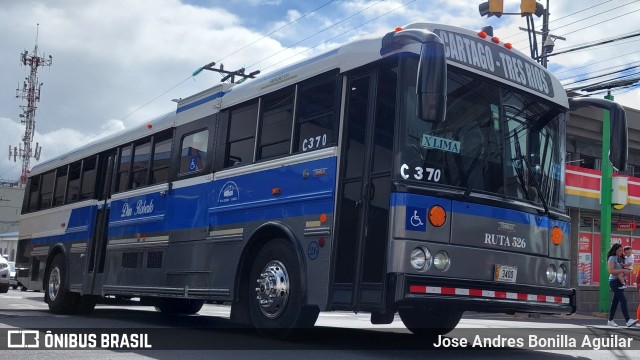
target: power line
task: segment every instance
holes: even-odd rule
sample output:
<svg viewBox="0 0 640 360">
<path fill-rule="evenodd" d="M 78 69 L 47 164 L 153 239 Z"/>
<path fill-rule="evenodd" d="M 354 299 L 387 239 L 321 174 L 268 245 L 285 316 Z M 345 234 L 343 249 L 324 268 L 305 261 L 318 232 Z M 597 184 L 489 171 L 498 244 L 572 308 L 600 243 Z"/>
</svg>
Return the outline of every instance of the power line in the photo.
<svg viewBox="0 0 640 360">
<path fill-rule="evenodd" d="M 256 43 L 269 36 L 296 22 L 301 19 L 309 15 L 330 4 L 336 0 L 331 0 L 317 8 L 309 12 L 308 12 L 292 21 L 267 34 L 254 41 L 235 51 L 225 56 L 216 62 L 220 62 L 228 57 L 237 53 Z"/>
<path fill-rule="evenodd" d="M 251 65 L 247 66 L 247 68 L 251 68 L 258 64 L 279 54 L 289 49 L 294 46 L 330 29 L 352 18 L 361 13 L 378 4 L 384 0 L 381 0 L 376 2 L 338 22 L 328 26 L 310 36 L 307 37 L 279 51 Z"/>
<path fill-rule="evenodd" d="M 621 67 L 622 66 L 626 66 L 635 63 L 634 61 L 633 63 L 614 66 L 597 70 L 595 70 L 591 72 L 575 75 L 560 79 L 558 80 L 562 81 L 576 78 L 577 77 L 589 75 L 593 75 L 593 74 L 608 70 Z M 630 68 L 618 70 L 614 72 L 608 74 L 600 75 L 603 76 L 608 75 L 626 70 L 637 67 L 640 67 L 640 64 Z M 566 85 L 570 85 L 568 84 L 563 84 Z"/>
<path fill-rule="evenodd" d="M 619 41 L 635 37 L 640 36 L 640 32 L 634 33 L 626 36 L 615 38 L 610 38 L 599 42 L 567 49 L 567 50 L 552 53 L 545 56 L 549 57 L 568 53 L 589 48 L 596 46 L 605 44 Z M 640 9 L 636 10 L 640 12 Z"/>
<path fill-rule="evenodd" d="M 335 1 L 336 0 L 331 0 L 315 9 L 286 24 L 264 36 L 225 56 L 221 60 L 237 53 L 243 50 L 261 40 L 271 35 L 292 24 L 318 10 L 326 6 Z M 178 83 L 171 87 L 167 90 L 133 111 L 128 114 L 120 119 L 121 121 L 125 119 L 139 111 L 182 84 L 195 76 L 191 75 Z M 93 140 L 103 133 L 113 128 L 117 124 L 112 124 L 93 136 L 92 138 L 88 139 L 87 143 Z"/>
<path fill-rule="evenodd" d="M 640 72 L 636 72 L 634 73 L 628 74 L 608 79 L 594 83 L 577 87 L 568 89 L 565 90 L 570 91 L 576 91 L 587 88 L 593 87 L 599 85 L 605 84 L 612 81 L 626 78 L 637 75 L 640 75 Z"/>
<path fill-rule="evenodd" d="M 418 0 L 412 0 L 391 10 L 384 14 L 379 16 L 359 25 L 348 30 L 322 42 L 316 45 L 298 53 L 293 56 L 294 57 L 304 53 L 313 49 L 334 39 L 344 35 L 352 31 L 365 25 L 381 18 L 388 15 L 393 12 Z M 262 69 L 265 70 L 276 65 L 274 64 Z"/>
<path fill-rule="evenodd" d="M 638 51 L 634 51 L 620 55 L 617 55 L 611 58 L 604 59 L 597 62 L 591 63 L 581 66 L 572 68 L 562 71 L 555 73 L 557 77 L 558 74 L 563 74 L 569 72 L 586 67 L 587 67 L 604 62 L 615 59 L 618 59 L 622 57 L 640 52 L 640 50 L 636 50 Z M 640 41 L 640 40 L 633 40 L 636 41 Z"/>
<path fill-rule="evenodd" d="M 604 2 L 590 7 L 564 16 L 553 20 L 549 21 L 549 24 L 553 23 L 560 20 L 591 9 L 600 6 L 612 1 L 614 0 L 609 0 Z M 520 35 L 524 35 L 524 33 L 520 32 L 517 33 L 512 35 L 509 35 L 509 37 L 516 37 Z M 541 30 L 543 26 L 539 26 L 539 29 L 536 30 Z"/>
<path fill-rule="evenodd" d="M 622 5 L 613 8 L 602 12 L 596 15 L 598 15 L 598 16 L 612 11 L 620 8 L 637 2 L 640 1 L 640 0 L 636 0 L 629 3 Z M 572 22 L 558 27 L 553 30 L 556 30 L 579 22 L 592 18 L 583 18 L 583 19 Z M 624 15 L 620 15 L 622 16 L 626 15 L 625 13 Z"/>
<path fill-rule="evenodd" d="M 565 36 L 569 34 L 570 34 L 586 29 L 590 27 L 604 23 L 612 20 L 617 19 L 621 17 L 629 15 L 636 12 L 640 11 L 640 9 L 639 9 L 620 15 L 603 21 L 575 30 L 564 34 L 561 36 Z"/>
</svg>

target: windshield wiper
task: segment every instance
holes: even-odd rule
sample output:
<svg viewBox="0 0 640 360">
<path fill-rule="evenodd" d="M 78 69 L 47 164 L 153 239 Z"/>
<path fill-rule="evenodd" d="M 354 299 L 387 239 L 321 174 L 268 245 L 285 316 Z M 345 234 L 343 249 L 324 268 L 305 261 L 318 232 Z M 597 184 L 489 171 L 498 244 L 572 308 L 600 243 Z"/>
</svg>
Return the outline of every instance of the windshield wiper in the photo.
<svg viewBox="0 0 640 360">
<path fill-rule="evenodd" d="M 540 187 L 530 165 L 525 156 L 522 155 L 521 149 L 519 141 L 516 130 L 514 128 L 514 142 L 516 153 L 516 158 L 525 164 L 527 168 L 529 176 L 533 185 L 544 208 L 545 214 L 549 214 L 549 209 Z M 531 200 L 526 185 L 524 181 L 524 174 L 522 173 L 522 169 L 520 169 L 516 166 L 516 171 L 527 200 Z"/>
<path fill-rule="evenodd" d="M 470 166 L 471 172 L 468 178 L 468 184 L 463 195 L 465 199 L 469 196 L 473 186 L 479 173 L 478 169 L 483 169 L 486 163 L 487 158 L 488 158 L 485 154 L 485 145 L 481 145 L 475 155 Z M 481 166 L 477 167 L 478 160 L 482 154 L 482 162 Z"/>
</svg>

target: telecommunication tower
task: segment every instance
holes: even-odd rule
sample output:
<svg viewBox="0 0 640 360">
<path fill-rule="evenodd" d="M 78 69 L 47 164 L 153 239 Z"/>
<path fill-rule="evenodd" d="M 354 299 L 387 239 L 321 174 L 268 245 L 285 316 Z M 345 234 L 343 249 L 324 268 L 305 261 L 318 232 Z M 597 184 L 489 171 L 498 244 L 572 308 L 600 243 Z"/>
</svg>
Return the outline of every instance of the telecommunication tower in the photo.
<svg viewBox="0 0 640 360">
<path fill-rule="evenodd" d="M 41 149 L 37 142 L 33 149 L 32 144 L 35 131 L 35 116 L 37 104 L 40 100 L 40 91 L 43 84 L 38 82 L 37 72 L 39 67 L 49 66 L 53 63 L 51 54 L 46 58 L 38 54 L 38 31 L 37 29 L 35 46 L 32 53 L 28 53 L 26 49 L 20 56 L 20 61 L 22 65 L 29 68 L 29 76 L 25 78 L 22 88 L 16 89 L 16 98 L 20 98 L 26 101 L 26 105 L 20 105 L 23 112 L 19 115 L 21 123 L 25 125 L 25 131 L 22 139 L 22 143 L 17 147 L 9 145 L 9 161 L 13 157 L 14 163 L 18 157 L 22 160 L 22 168 L 19 182 L 19 186 L 24 187 L 30 170 L 30 161 L 32 157 L 39 161 Z"/>
</svg>

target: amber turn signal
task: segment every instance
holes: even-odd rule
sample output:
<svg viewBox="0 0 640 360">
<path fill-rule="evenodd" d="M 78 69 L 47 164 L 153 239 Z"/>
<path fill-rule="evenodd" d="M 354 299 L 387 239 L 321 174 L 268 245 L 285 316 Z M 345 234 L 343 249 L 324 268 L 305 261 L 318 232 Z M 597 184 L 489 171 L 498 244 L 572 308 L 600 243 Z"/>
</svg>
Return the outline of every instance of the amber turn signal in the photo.
<svg viewBox="0 0 640 360">
<path fill-rule="evenodd" d="M 439 227 L 443 226 L 446 220 L 446 214 L 445 209 L 438 205 L 435 205 L 429 209 L 428 215 L 429 221 L 434 227 Z"/>
<path fill-rule="evenodd" d="M 561 244 L 562 243 L 563 233 L 561 229 L 559 227 L 555 226 L 551 231 L 551 239 L 553 244 L 557 246 Z"/>
</svg>

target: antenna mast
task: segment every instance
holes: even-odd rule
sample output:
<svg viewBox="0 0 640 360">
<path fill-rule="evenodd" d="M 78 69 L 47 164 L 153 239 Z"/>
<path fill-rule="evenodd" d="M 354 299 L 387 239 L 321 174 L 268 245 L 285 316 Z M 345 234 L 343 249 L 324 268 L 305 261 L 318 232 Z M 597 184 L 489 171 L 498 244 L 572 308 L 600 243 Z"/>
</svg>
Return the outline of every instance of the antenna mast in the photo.
<svg viewBox="0 0 640 360">
<path fill-rule="evenodd" d="M 25 132 L 22 139 L 22 143 L 17 147 L 13 147 L 9 146 L 9 159 L 13 158 L 14 162 L 20 157 L 22 161 L 22 168 L 19 183 L 20 188 L 25 186 L 30 169 L 30 160 L 32 157 L 39 161 L 41 149 L 37 142 L 33 149 L 32 144 L 35 131 L 35 116 L 37 104 L 40 100 L 40 94 L 42 83 L 38 82 L 37 72 L 39 67 L 50 66 L 52 62 L 51 54 L 46 58 L 38 55 L 38 30 L 37 28 L 36 41 L 33 53 L 28 53 L 26 49 L 20 56 L 20 61 L 22 65 L 30 69 L 29 76 L 25 78 L 22 88 L 16 89 L 16 98 L 20 98 L 26 101 L 26 105 L 20 105 L 23 112 L 19 115 L 21 123 L 25 125 Z"/>
</svg>

